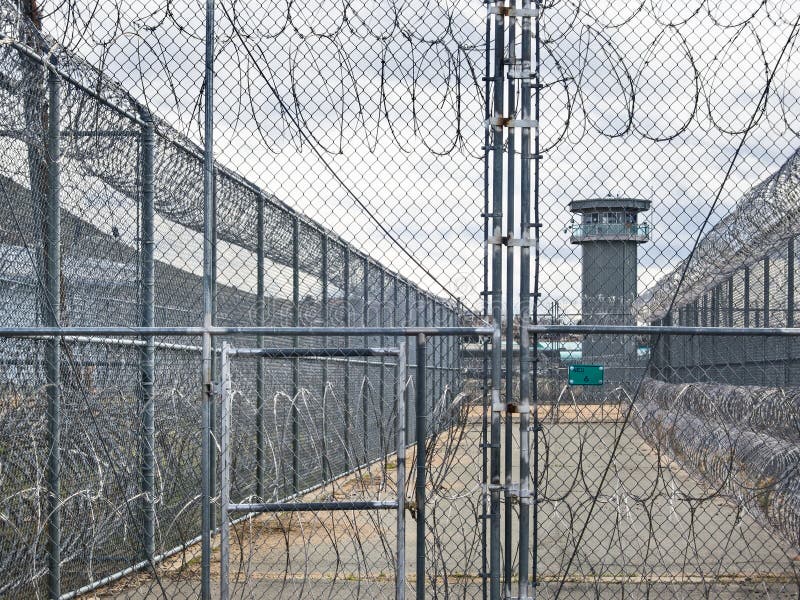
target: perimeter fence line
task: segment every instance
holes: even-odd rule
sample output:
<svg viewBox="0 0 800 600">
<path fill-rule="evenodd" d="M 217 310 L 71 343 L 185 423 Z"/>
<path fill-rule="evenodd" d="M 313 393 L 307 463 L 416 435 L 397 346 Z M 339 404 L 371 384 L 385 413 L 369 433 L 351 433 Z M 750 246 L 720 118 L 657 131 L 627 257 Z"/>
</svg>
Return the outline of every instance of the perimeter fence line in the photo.
<svg viewBox="0 0 800 600">
<path fill-rule="evenodd" d="M 4 540 L 9 546 L 0 565 L 6 575 L 0 593 L 73 597 L 187 548 L 199 532 L 197 406 L 201 391 L 201 346 L 182 341 L 224 336 L 240 346 L 379 346 L 415 330 L 429 334 L 427 402 L 439 412 L 461 383 L 458 334 L 464 313 L 458 302 L 434 296 L 223 166 L 214 165 L 214 321 L 211 327 L 190 327 L 202 321 L 201 235 L 203 230 L 203 150 L 150 113 L 112 80 L 55 44 L 35 50 L 7 37 L 20 32 L 6 30 L 0 53 L 3 74 L 0 203 L 11 224 L 0 229 L 2 299 L 3 430 L 12 452 L 4 455 L 3 503 L 14 522 Z M 239 381 L 255 398 L 254 412 L 236 429 L 254 431 L 245 451 L 253 477 L 251 495 L 264 501 L 288 499 L 381 457 L 384 450 L 366 428 L 352 438 L 364 450 L 326 468 L 303 470 L 303 432 L 269 417 L 267 408 L 279 400 L 283 381 L 291 381 L 290 406 L 304 392 L 317 402 L 334 393 L 345 404 L 360 404 L 360 426 L 367 424 L 365 406 L 382 403 L 393 365 L 384 360 L 295 359 L 275 362 L 267 372 L 262 361 Z M 291 427 L 291 451 L 267 464 L 267 428 Z M 216 465 L 211 454 L 212 488 L 216 488 Z"/>
</svg>

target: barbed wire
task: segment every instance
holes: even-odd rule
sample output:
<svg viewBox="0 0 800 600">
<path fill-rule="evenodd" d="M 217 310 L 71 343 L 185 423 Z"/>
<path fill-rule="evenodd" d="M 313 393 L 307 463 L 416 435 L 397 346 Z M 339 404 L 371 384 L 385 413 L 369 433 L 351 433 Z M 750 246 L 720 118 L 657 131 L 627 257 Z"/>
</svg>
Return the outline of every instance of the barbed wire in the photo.
<svg viewBox="0 0 800 600">
<path fill-rule="evenodd" d="M 781 402 L 780 395 L 784 390 L 741 386 L 736 388 L 715 384 L 673 384 L 644 380 L 632 423 L 645 439 L 654 440 L 660 450 L 676 458 L 685 468 L 702 477 L 712 487 L 706 491 L 707 497 L 730 497 L 735 504 L 743 506 L 760 521 L 777 530 L 795 547 L 800 546 L 800 448 L 797 444 L 797 425 L 786 421 L 775 432 L 767 425 L 776 413 L 791 419 L 797 408 L 796 403 Z M 733 417 L 748 412 L 742 421 L 734 422 Z"/>
<path fill-rule="evenodd" d="M 224 109 L 236 117 L 224 117 L 227 127 L 250 127 L 267 149 L 278 151 L 285 139 L 298 146 L 316 144 L 322 151 L 337 154 L 357 139 L 374 152 L 390 138 L 397 148 L 410 151 L 413 138 L 438 155 L 464 150 L 479 157 L 484 89 L 481 80 L 484 43 L 481 19 L 468 2 L 396 1 L 385 3 L 342 2 L 325 8 L 320 3 L 273 2 L 257 9 L 232 2 L 220 2 L 216 44 L 221 57 L 235 58 L 225 62 Z M 543 69 L 549 104 L 560 109 L 547 116 L 544 151 L 587 134 L 611 138 L 629 135 L 656 142 L 681 139 L 699 129 L 739 136 L 747 126 L 731 108 L 741 92 L 758 99 L 776 58 L 771 52 L 772 45 L 784 42 L 797 15 L 788 5 L 764 0 L 732 19 L 713 2 L 702 0 L 686 11 L 646 0 L 621 9 L 571 1 L 546 2 L 543 8 Z M 199 65 L 178 64 L 182 55 L 195 52 L 203 38 L 202 24 L 191 3 L 171 2 L 146 13 L 119 1 L 93 6 L 81 0 L 49 2 L 41 20 L 56 26 L 49 33 L 60 46 L 88 56 L 101 68 L 133 53 L 122 82 L 162 114 L 180 114 L 190 107 L 192 134 L 199 132 L 201 111 Z M 771 86 L 767 101 L 754 104 L 757 124 L 768 118 L 768 110 L 780 116 L 784 126 L 797 134 L 791 65 L 787 63 Z M 170 81 L 166 88 L 148 88 L 156 64 Z M 296 122 L 309 132 L 310 139 L 298 136 Z M 645 27 L 648 34 L 633 38 L 628 33 Z M 272 65 L 258 72 L 255 64 Z M 601 90 L 612 96 L 603 102 Z"/>
</svg>

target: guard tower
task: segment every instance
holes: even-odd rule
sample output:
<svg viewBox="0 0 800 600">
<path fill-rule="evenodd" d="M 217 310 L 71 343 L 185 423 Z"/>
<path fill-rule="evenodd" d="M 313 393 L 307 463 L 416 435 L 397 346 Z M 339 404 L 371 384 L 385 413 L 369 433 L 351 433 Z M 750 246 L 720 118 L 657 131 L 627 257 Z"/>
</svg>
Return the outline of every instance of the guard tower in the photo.
<svg viewBox="0 0 800 600">
<path fill-rule="evenodd" d="M 633 325 L 634 321 L 632 306 L 637 294 L 638 245 L 649 241 L 649 225 L 639 222 L 639 214 L 650 209 L 650 200 L 610 197 L 571 201 L 569 210 L 579 216 L 571 225 L 571 243 L 582 245 L 582 323 L 586 325 Z M 582 348 L 583 362 L 605 365 L 605 381 L 612 383 L 631 381 L 636 375 L 632 370 L 636 363 L 636 344 L 633 336 L 598 335 L 586 335 Z"/>
</svg>

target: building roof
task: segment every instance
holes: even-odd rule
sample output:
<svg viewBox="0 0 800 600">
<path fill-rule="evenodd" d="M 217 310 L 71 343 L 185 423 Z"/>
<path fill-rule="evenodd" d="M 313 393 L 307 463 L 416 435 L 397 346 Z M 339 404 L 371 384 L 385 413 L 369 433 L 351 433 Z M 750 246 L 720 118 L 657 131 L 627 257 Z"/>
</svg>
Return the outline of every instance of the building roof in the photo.
<svg viewBox="0 0 800 600">
<path fill-rule="evenodd" d="M 571 201 L 569 207 L 570 212 L 581 213 L 587 211 L 599 211 L 603 210 L 643 212 L 649 210 L 652 202 L 649 200 L 633 198 L 625 198 L 608 196 L 604 198 L 593 198 Z"/>
</svg>

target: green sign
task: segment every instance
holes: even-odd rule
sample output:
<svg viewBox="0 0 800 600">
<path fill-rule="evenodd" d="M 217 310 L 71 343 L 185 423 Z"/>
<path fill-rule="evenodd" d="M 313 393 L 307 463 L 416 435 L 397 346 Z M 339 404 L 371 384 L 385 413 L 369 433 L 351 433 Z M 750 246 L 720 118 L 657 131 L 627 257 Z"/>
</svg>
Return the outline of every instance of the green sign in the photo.
<svg viewBox="0 0 800 600">
<path fill-rule="evenodd" d="M 569 365 L 569 385 L 604 385 L 604 367 L 601 365 Z"/>
</svg>

